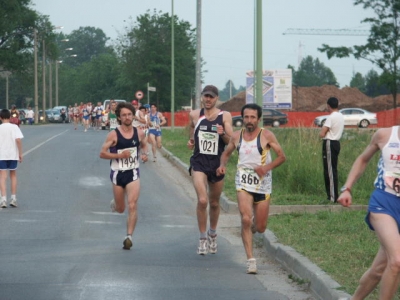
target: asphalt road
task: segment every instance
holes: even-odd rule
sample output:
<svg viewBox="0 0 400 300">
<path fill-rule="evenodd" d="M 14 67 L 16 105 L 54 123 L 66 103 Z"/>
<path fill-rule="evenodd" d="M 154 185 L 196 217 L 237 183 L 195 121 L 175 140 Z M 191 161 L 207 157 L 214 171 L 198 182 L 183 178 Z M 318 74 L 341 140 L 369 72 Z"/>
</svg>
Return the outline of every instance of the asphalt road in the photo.
<svg viewBox="0 0 400 300">
<path fill-rule="evenodd" d="M 190 181 L 166 159 L 159 156 L 158 161 L 141 164 L 141 195 L 139 201 L 138 222 L 133 237 L 133 247 L 130 251 L 122 250 L 122 242 L 126 233 L 126 216 L 111 212 L 109 206 L 112 195 L 108 161 L 99 158 L 99 150 L 108 132 L 89 130 L 86 134 L 80 126 L 76 132 L 71 124 L 54 124 L 39 126 L 22 125 L 24 161 L 18 167 L 18 208 L 0 209 L 0 299 L 4 300 L 115 299 L 241 299 L 298 300 L 313 299 L 309 293 L 302 290 L 306 287 L 291 283 L 283 269 L 267 258 L 261 248 L 256 249 L 258 259 L 259 275 L 246 275 L 245 256 L 240 236 L 238 215 L 221 214 L 217 254 L 202 256 L 196 254 L 198 234 L 195 212 L 195 196 Z"/>
</svg>

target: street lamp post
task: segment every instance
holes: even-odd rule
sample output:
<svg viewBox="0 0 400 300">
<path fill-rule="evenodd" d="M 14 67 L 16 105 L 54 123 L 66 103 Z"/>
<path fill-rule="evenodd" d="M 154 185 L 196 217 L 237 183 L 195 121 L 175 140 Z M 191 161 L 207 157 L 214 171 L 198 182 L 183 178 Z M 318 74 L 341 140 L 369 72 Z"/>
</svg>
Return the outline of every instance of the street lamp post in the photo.
<svg viewBox="0 0 400 300">
<path fill-rule="evenodd" d="M 55 65 L 56 69 L 55 73 L 56 79 L 56 84 L 55 86 L 56 90 L 55 94 L 56 92 L 55 106 L 59 106 L 59 79 L 58 75 L 59 65 L 60 64 L 64 61 L 60 60 L 57 60 L 55 63 L 57 64 Z M 68 51 L 72 51 L 74 49 L 72 48 L 67 48 L 64 50 Z M 67 42 L 70 40 L 68 39 L 63 39 L 62 42 Z M 77 55 L 75 54 L 71 55 L 69 56 L 71 57 L 77 57 Z"/>
<path fill-rule="evenodd" d="M 34 122 L 37 123 L 38 123 L 38 87 L 37 68 L 37 31 L 35 27 L 34 32 L 34 107 L 35 111 L 34 116 Z"/>
</svg>

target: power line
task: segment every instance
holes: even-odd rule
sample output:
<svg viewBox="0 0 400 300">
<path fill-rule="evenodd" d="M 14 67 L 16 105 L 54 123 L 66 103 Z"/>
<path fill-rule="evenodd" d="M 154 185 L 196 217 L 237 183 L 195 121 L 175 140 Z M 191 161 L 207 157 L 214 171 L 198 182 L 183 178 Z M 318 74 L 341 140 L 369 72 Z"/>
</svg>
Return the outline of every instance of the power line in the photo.
<svg viewBox="0 0 400 300">
<path fill-rule="evenodd" d="M 370 32 L 368 30 L 346 29 L 312 29 L 314 28 L 309 29 L 293 28 L 289 28 L 282 34 L 285 35 L 291 35 L 289 34 L 296 35 L 335 35 L 356 36 L 365 36 L 369 35 Z"/>
</svg>

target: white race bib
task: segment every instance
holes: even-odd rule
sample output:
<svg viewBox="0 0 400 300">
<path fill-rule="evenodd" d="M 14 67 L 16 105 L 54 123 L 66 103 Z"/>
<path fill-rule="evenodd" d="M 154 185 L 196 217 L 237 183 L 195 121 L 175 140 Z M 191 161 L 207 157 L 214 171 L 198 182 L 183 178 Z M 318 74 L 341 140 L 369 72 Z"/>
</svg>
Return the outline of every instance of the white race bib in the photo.
<svg viewBox="0 0 400 300">
<path fill-rule="evenodd" d="M 130 170 L 140 167 L 138 166 L 137 153 L 137 148 L 135 147 L 132 148 L 120 149 L 119 148 L 118 153 L 120 153 L 124 151 L 129 150 L 131 154 L 129 158 L 119 158 L 118 161 L 118 170 L 124 171 L 126 170 Z"/>
<path fill-rule="evenodd" d="M 110 130 L 117 128 L 118 124 L 118 122 L 116 118 L 111 118 L 110 121 Z"/>
<path fill-rule="evenodd" d="M 251 191 L 255 188 L 258 188 L 260 184 L 260 179 L 258 175 L 253 168 L 238 168 L 238 173 L 240 182 L 242 187 L 246 188 Z"/>
<path fill-rule="evenodd" d="M 212 155 L 218 155 L 218 149 L 219 137 L 218 133 L 211 132 L 207 132 L 199 130 L 198 134 L 199 144 L 199 149 L 201 154 Z"/>
<path fill-rule="evenodd" d="M 400 173 L 398 172 L 385 172 L 384 179 L 387 186 L 395 191 L 397 197 L 400 197 Z"/>
</svg>

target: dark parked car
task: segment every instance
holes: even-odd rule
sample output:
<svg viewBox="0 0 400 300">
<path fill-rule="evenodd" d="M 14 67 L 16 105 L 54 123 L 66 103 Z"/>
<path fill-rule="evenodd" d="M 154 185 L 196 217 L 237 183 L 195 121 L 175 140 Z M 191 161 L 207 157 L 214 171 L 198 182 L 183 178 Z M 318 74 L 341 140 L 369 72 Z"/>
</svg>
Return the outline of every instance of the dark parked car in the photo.
<svg viewBox="0 0 400 300">
<path fill-rule="evenodd" d="M 38 117 L 39 121 L 39 123 L 48 122 L 54 122 L 54 119 L 52 110 L 48 110 L 44 111 L 46 112 L 46 120 L 44 120 L 43 115 L 43 110 L 40 110 L 39 113 Z"/>
<path fill-rule="evenodd" d="M 277 110 L 273 109 L 263 109 L 263 122 L 264 126 L 269 126 L 278 127 L 281 125 L 288 123 L 288 116 L 285 114 Z M 232 117 L 232 122 L 233 126 L 237 127 L 241 127 L 243 124 L 243 120 L 241 115 L 237 116 Z"/>
</svg>

